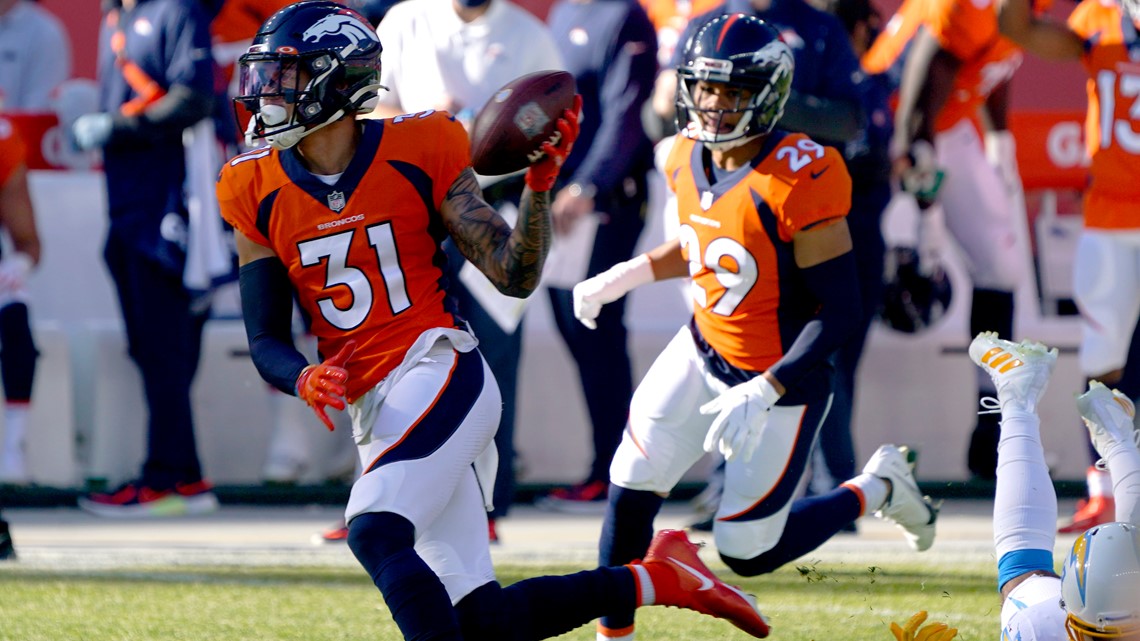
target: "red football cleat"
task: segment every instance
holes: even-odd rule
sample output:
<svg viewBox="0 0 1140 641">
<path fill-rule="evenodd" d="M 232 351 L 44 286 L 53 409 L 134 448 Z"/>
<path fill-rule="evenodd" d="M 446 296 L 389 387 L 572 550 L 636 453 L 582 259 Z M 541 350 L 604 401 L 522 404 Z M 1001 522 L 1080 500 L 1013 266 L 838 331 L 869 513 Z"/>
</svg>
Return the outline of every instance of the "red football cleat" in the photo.
<svg viewBox="0 0 1140 641">
<path fill-rule="evenodd" d="M 689 541 L 685 533 L 679 530 L 664 530 L 656 534 L 642 563 L 652 578 L 656 604 L 688 609 L 728 621 L 755 638 L 767 638 L 770 628 L 758 609 L 754 597 L 720 581 L 697 555 L 698 546 Z"/>
<path fill-rule="evenodd" d="M 1094 496 L 1089 499 L 1080 501 L 1073 517 L 1072 522 L 1059 528 L 1058 532 L 1064 534 L 1081 533 L 1095 526 L 1115 521 L 1115 504 L 1114 497 Z"/>
</svg>

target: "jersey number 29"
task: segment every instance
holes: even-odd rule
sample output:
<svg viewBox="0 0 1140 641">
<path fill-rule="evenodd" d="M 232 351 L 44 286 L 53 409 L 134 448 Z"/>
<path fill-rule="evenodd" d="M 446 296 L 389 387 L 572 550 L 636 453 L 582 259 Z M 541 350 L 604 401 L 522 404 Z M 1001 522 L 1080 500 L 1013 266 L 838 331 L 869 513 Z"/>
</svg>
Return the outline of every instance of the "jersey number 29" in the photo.
<svg viewBox="0 0 1140 641">
<path fill-rule="evenodd" d="M 679 228 L 679 238 L 682 248 L 688 254 L 690 276 L 694 278 L 692 285 L 692 293 L 695 303 L 701 307 L 708 308 L 709 291 L 697 284 L 695 278 L 702 269 L 706 268 L 713 272 L 719 285 L 724 288 L 724 292 L 711 308 L 711 312 L 719 315 L 730 316 L 756 283 L 758 276 L 758 264 L 756 260 L 741 243 L 729 237 L 719 237 L 712 240 L 702 252 L 696 230 L 691 225 L 685 224 Z M 735 264 L 735 271 L 725 266 L 725 258 Z"/>
</svg>

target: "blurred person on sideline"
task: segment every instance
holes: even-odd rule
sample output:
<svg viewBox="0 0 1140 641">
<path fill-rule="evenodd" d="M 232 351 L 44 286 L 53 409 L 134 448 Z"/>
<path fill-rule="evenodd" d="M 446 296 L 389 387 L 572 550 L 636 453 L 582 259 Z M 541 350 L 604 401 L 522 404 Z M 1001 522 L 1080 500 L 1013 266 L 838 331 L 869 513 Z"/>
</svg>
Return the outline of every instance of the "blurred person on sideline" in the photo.
<svg viewBox="0 0 1140 641">
<path fill-rule="evenodd" d="M 551 209 L 556 236 L 567 237 L 597 223 L 584 274 L 589 277 L 632 256 L 644 224 L 648 175 L 652 168 L 654 150 L 642 124 L 641 109 L 650 96 L 656 74 L 657 41 L 653 24 L 636 0 L 560 0 L 553 5 L 546 20 L 562 55 L 566 70 L 573 74 L 583 99 L 582 134 L 563 168 Z M 571 486 L 556 489 L 541 499 L 541 505 L 561 510 L 603 510 L 608 484 L 608 470 L 625 424 L 634 383 L 622 300 L 604 309 L 596 320 L 597 330 L 588 330 L 575 320 L 570 284 L 547 288 L 556 325 L 576 365 L 591 424 L 593 461 L 585 479 Z"/>
<path fill-rule="evenodd" d="M 32 209 L 32 198 L 27 192 L 27 169 L 24 163 L 25 152 L 24 143 L 9 121 L 0 116 L 0 227 L 6 230 L 13 246 L 13 252 L 0 258 L 0 352 L 21 352 L 23 360 L 20 371 L 12 371 L 17 359 L 11 357 L 0 359 L 0 373 L 5 383 L 5 392 L 9 394 L 10 379 L 15 379 L 22 385 L 18 390 L 24 398 L 25 405 L 32 395 L 32 373 L 35 367 L 35 344 L 28 329 L 25 282 L 28 274 L 40 259 L 40 238 L 35 229 L 35 215 Z M 0 472 L 22 471 L 11 468 L 9 458 L 11 452 L 19 452 L 19 464 L 23 465 L 23 441 L 12 441 L 9 430 L 14 429 L 9 422 L 5 427 L 5 459 L 0 464 Z M 0 518 L 0 560 L 14 558 L 16 554 L 8 527 L 8 522 Z M 9 404 L 14 397 L 8 396 Z"/>
<path fill-rule="evenodd" d="M 79 149 L 102 149 L 110 223 L 104 257 L 116 286 L 130 354 L 141 374 L 148 411 L 146 456 L 140 474 L 112 491 L 80 498 L 80 507 L 100 516 L 164 516 L 205 513 L 218 508 L 212 486 L 203 476 L 195 441 L 190 392 L 200 355 L 202 332 L 210 310 L 209 292 L 215 276 L 229 273 L 231 256 L 223 246 L 213 187 L 220 152 L 218 139 L 233 116 L 211 118 L 224 100 L 211 50 L 209 15 L 199 0 L 111 0 L 99 37 L 98 74 L 101 112 L 83 115 L 72 124 L 72 135 Z"/>
<path fill-rule="evenodd" d="M 873 511 L 902 528 L 912 549 L 923 551 L 933 544 L 937 511 L 918 489 L 906 451 L 890 444 L 880 447 L 859 474 L 834 490 L 816 497 L 794 500 L 831 401 L 834 379 L 831 355 L 859 328 L 861 307 L 852 243 L 846 220 L 851 203 L 851 180 L 840 152 L 801 134 L 776 129 L 793 83 L 794 58 L 777 31 L 753 15 L 729 14 L 708 19 L 687 42 L 678 69 L 678 111 L 683 123 L 666 164 L 665 178 L 676 197 L 681 224 L 678 237 L 582 282 L 573 288 L 574 312 L 584 326 L 591 327 L 603 307 L 650 281 L 691 277 L 694 315 L 658 356 L 631 399 L 628 424 L 610 470 L 610 487 L 599 552 L 601 566 L 640 559 L 650 545 L 655 517 L 682 475 L 707 452 L 718 451 L 726 458 L 725 486 L 712 527 L 721 561 L 740 576 L 765 574 L 818 547 L 848 524 Z M 634 638 L 632 608 L 606 616 L 598 626 L 598 641 Z"/>
<path fill-rule="evenodd" d="M 1053 554 L 1056 541 L 1057 501 L 1042 443 L 1038 408 L 1057 360 L 1057 350 L 1032 341 L 1011 343 L 988 331 L 977 336 L 968 349 L 972 361 L 994 380 L 1002 425 L 999 447 L 993 522 L 1001 608 L 1002 639 L 1035 639 L 1039 641 L 1092 641 L 1096 639 L 1140 639 L 1140 452 L 1133 420 L 1136 407 L 1126 395 L 1090 380 L 1087 391 L 1076 398 L 1077 409 L 1088 431 L 1089 442 L 1101 457 L 1100 465 L 1109 475 L 1117 496 L 1113 521 L 1100 524 L 1080 533 L 1068 554 L 1055 562 Z M 1054 570 L 1058 563 L 1062 569 L 1059 577 Z"/>
<path fill-rule="evenodd" d="M 70 40 L 60 20 L 50 12 L 31 0 L 0 0 L 0 111 L 50 112 L 52 91 L 71 76 L 72 65 Z"/>
<path fill-rule="evenodd" d="M 821 428 L 819 445 L 813 458 L 810 488 L 814 494 L 823 494 L 854 475 L 856 460 L 852 424 L 856 391 L 856 375 L 870 327 L 882 299 L 885 246 L 881 229 L 882 215 L 892 195 L 890 162 L 888 148 L 893 129 L 889 100 L 892 90 L 890 81 L 883 74 L 870 74 L 860 70 L 856 72 L 856 84 L 863 107 L 863 128 L 857 137 L 841 146 L 853 183 L 851 211 L 847 218 L 855 253 L 862 308 L 860 326 L 836 353 L 836 384 L 831 408 Z M 832 5 L 833 12 L 843 25 L 849 37 L 856 58 L 862 57 L 879 31 L 879 15 L 870 0 L 839 0 Z"/>
<path fill-rule="evenodd" d="M 0 278 L 5 281 L 0 292 L 0 375 L 4 390 L 4 436 L 0 451 L 0 483 L 22 485 L 30 481 L 26 458 L 26 435 L 30 418 L 30 399 L 37 355 L 30 328 L 24 279 L 38 260 L 39 246 L 28 201 L 26 214 L 17 211 L 27 197 L 23 144 L 18 142 L 10 122 L 3 121 L 8 143 L 7 171 L 0 181 L 10 179 L 6 209 L 13 211 L 9 216 L 25 229 L 0 221 L 12 236 L 15 246 L 13 256 L 5 256 L 0 264 Z M 50 98 L 54 89 L 71 75 L 70 45 L 60 21 L 48 11 L 28 0 L 0 0 L 0 113 L 7 111 L 48 112 L 51 108 Z"/>
<path fill-rule="evenodd" d="M 1073 287 L 1081 321 L 1080 368 L 1086 378 L 1098 380 L 1137 395 L 1140 372 L 1140 325 L 1140 153 L 1140 145 L 1136 144 L 1140 123 L 1132 87 L 1136 77 L 1130 70 L 1137 45 L 1140 4 L 1124 0 L 1120 2 L 1084 0 L 1071 12 L 1066 26 L 1037 15 L 1029 0 L 1005 0 L 1001 6 L 1000 23 L 1002 32 L 1030 52 L 1049 60 L 1079 61 L 1088 73 L 1086 143 L 1091 162 L 1088 187 L 1083 198 L 1083 225 L 1074 260 Z M 1116 509 L 1109 475 L 1092 464 L 1087 471 L 1088 496 L 1061 532 L 1077 532 L 1111 520 Z M 1097 452 L 1089 450 L 1095 462 Z"/>
<path fill-rule="evenodd" d="M 505 587 L 496 581 L 485 527 L 501 401 L 492 372 L 477 348 L 477 341 L 453 312 L 444 288 L 443 239 L 450 235 L 467 258 L 505 294 L 523 298 L 536 290 L 551 240 L 550 191 L 576 137 L 580 98 L 556 120 L 557 132 L 527 170 L 517 223 L 509 226 L 484 199 L 471 165 L 467 133 L 451 114 L 433 111 L 379 120 L 354 117 L 372 110 L 381 90 L 381 41 L 363 17 L 340 5 L 322 0 L 294 4 L 269 18 L 240 62 L 241 103 L 253 116 L 249 137 L 271 144 L 233 158 L 223 169 L 217 188 L 223 215 L 234 225 L 241 263 L 240 286 L 251 355 L 261 375 L 284 392 L 303 398 L 328 428 L 326 408 L 349 409 L 364 471 L 354 484 L 346 511 L 349 547 L 381 593 L 404 639 L 541 639 L 567 632 L 614 609 L 650 605 L 683 607 L 725 619 L 759 638 L 769 631 L 752 598 L 720 582 L 704 565 L 682 531 L 663 532 L 640 564 L 526 579 Z M 323 361 L 312 364 L 293 346 L 290 324 L 294 295 L 311 318 Z"/>
<path fill-rule="evenodd" d="M 407 0 L 391 8 L 377 29 L 385 48 L 380 83 L 389 90 L 381 93 L 373 117 L 386 118 L 432 110 L 446 111 L 454 115 L 470 134 L 475 116 L 500 88 L 520 76 L 539 71 L 563 69 L 562 59 L 547 26 L 525 9 L 508 0 Z M 518 373 L 522 347 L 522 307 L 502 298 L 485 278 L 478 278 L 453 240 L 443 244 L 448 257 L 448 292 L 456 299 L 459 315 L 468 322 L 499 385 L 504 408 L 495 440 L 499 455 L 489 533 L 492 542 L 498 539 L 496 520 L 506 517 L 514 500 L 515 476 L 515 448 L 514 443 Z M 524 187 L 522 174 L 495 180 L 482 180 L 484 199 L 500 212 L 517 212 Z M 517 312 L 504 320 L 487 311 L 493 307 Z"/>
<path fill-rule="evenodd" d="M 1013 140 L 1006 123 L 1011 79 L 1024 57 L 1018 47 L 998 33 L 996 3 L 992 0 L 905 0 L 863 58 L 864 69 L 871 74 L 889 73 L 899 80 L 890 152 L 893 180 L 918 201 L 917 271 L 927 275 L 939 269 L 947 229 L 962 249 L 972 286 L 969 327 L 971 336 L 989 329 L 1008 340 L 1014 333 L 1014 290 L 1027 278 L 1028 251 L 1018 175 Z M 966 455 L 968 469 L 977 478 L 994 479 L 997 447 L 1000 430 L 995 415 L 979 415 Z M 977 371 L 979 398 L 992 394 L 992 380 Z"/>
</svg>

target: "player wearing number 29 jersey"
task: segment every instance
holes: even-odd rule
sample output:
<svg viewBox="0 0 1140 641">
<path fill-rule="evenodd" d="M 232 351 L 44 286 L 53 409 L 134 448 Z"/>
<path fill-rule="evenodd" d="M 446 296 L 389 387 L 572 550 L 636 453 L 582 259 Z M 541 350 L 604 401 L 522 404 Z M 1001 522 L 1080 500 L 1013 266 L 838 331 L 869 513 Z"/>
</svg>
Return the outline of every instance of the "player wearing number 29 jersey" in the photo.
<svg viewBox="0 0 1140 641">
<path fill-rule="evenodd" d="M 625 563 L 645 555 L 654 518 L 665 496 L 706 451 L 719 450 L 726 458 L 725 486 L 713 526 L 716 545 L 724 563 L 746 577 L 769 572 L 811 550 L 863 514 L 881 509 L 910 533 L 916 550 L 932 544 L 935 513 L 923 500 L 897 447 L 884 447 L 863 474 L 831 492 L 806 501 L 792 501 L 829 406 L 832 387 L 831 355 L 860 324 L 860 298 L 847 219 L 853 185 L 841 154 L 804 136 L 774 129 L 790 91 L 794 63 L 790 49 L 768 23 L 747 14 L 723 14 L 702 22 L 686 45 L 678 71 L 678 134 L 665 165 L 666 183 L 677 196 L 679 237 L 574 286 L 575 314 L 589 327 L 605 304 L 652 280 L 690 276 L 695 315 L 657 358 L 632 397 L 627 427 L 610 469 L 610 491 L 600 548 L 601 564 Z M 599 623 L 599 639 L 626 641 L 633 635 L 633 612 L 616 610 Z M 894 498 L 888 500 L 884 476 L 895 485 Z"/>
<path fill-rule="evenodd" d="M 851 181 L 838 150 L 818 144 L 803 134 L 772 133 L 753 162 L 710 185 L 701 158 L 703 146 L 680 135 L 666 164 L 666 182 L 677 197 L 681 251 L 690 266 L 693 287 L 695 327 L 711 349 L 732 367 L 760 373 L 778 364 L 820 305 L 804 283 L 795 262 L 792 240 L 795 233 L 822 222 L 833 223 L 847 215 L 851 198 Z M 823 373 L 831 367 L 823 361 L 814 366 L 815 386 L 805 386 L 807 392 L 825 396 L 829 389 L 829 379 Z"/>
<path fill-rule="evenodd" d="M 364 121 L 359 151 L 335 185 L 327 185 L 305 170 L 295 150 L 258 149 L 236 157 L 221 172 L 218 190 L 224 217 L 239 231 L 252 241 L 272 248 L 285 265 L 296 290 L 298 303 L 310 318 L 321 354 L 334 355 L 350 340 L 357 341 L 355 356 L 348 363 L 347 400 L 353 402 L 382 379 L 402 360 L 408 347 L 428 328 L 458 326 L 445 304 L 442 243 L 446 230 L 436 207 L 469 161 L 467 137 L 461 125 L 444 112 L 429 112 L 382 121 Z"/>
</svg>

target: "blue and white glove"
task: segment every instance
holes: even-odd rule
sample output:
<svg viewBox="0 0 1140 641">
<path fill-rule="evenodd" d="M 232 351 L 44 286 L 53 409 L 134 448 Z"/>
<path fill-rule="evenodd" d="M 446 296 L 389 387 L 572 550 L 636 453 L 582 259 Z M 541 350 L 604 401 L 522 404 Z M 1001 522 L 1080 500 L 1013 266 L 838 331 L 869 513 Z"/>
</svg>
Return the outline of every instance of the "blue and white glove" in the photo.
<svg viewBox="0 0 1140 641">
<path fill-rule="evenodd" d="M 77 148 L 84 151 L 99 149 L 106 145 L 111 135 L 113 126 L 112 115 L 105 113 L 93 113 L 80 116 L 73 124 L 71 129 L 72 137 Z"/>
<path fill-rule="evenodd" d="M 760 441 L 772 408 L 782 395 L 762 376 L 757 376 L 751 380 L 731 387 L 715 399 L 702 405 L 699 410 L 702 415 L 717 414 L 704 440 L 704 451 L 711 452 L 718 448 L 725 459 L 730 461 L 740 456 L 744 462 L 750 461 Z"/>
</svg>

